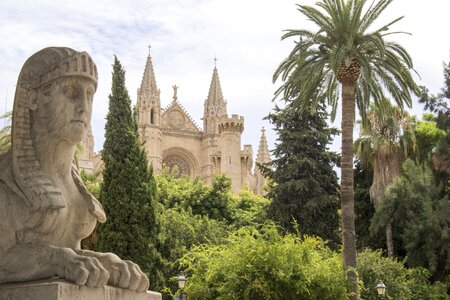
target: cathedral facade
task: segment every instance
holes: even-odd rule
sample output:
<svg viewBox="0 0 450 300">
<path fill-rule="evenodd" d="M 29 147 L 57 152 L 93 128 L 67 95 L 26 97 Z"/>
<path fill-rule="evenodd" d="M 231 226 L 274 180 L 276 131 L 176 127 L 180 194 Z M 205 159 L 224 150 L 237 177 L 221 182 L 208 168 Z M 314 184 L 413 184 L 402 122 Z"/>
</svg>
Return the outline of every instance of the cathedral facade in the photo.
<svg viewBox="0 0 450 300">
<path fill-rule="evenodd" d="M 264 194 L 263 187 L 265 179 L 256 167 L 253 173 L 253 150 L 251 145 L 245 145 L 241 148 L 241 136 L 244 129 L 244 117 L 234 114 L 228 115 L 226 102 L 223 96 L 217 68 L 214 68 L 207 98 L 204 103 L 203 125 L 201 129 L 191 117 L 178 99 L 177 94 L 177 86 L 173 86 L 174 92 L 171 102 L 165 109 L 161 107 L 160 91 L 157 85 L 151 57 L 149 53 L 146 63 L 141 85 L 137 92 L 136 108 L 139 138 L 143 141 L 149 163 L 153 166 L 154 173 L 159 174 L 165 166 L 180 175 L 185 175 L 191 178 L 199 177 L 209 185 L 215 175 L 224 174 L 230 177 L 232 182 L 232 191 L 237 194 L 242 187 L 246 187 L 258 194 Z M 270 158 L 265 133 L 263 128 L 256 161 L 260 163 L 270 162 Z"/>
</svg>

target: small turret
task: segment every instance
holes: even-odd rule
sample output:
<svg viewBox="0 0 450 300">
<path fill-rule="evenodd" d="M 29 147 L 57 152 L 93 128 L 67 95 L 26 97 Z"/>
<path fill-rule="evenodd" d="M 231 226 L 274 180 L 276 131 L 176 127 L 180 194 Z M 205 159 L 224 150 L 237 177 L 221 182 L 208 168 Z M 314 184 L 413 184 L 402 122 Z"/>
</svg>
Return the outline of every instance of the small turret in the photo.
<svg viewBox="0 0 450 300">
<path fill-rule="evenodd" d="M 260 195 L 265 195 L 264 186 L 267 180 L 266 179 L 262 174 L 257 164 L 263 164 L 271 162 L 270 154 L 265 134 L 265 128 L 263 127 L 261 131 L 261 136 L 257 154 L 256 161 L 255 172 L 254 170 L 255 186 L 252 188 L 254 189 L 254 193 Z"/>
<path fill-rule="evenodd" d="M 234 114 L 229 118 L 228 116 L 224 116 L 219 119 L 218 128 L 220 136 L 220 142 L 219 142 L 221 154 L 221 172 L 231 177 L 232 181 L 232 191 L 237 194 L 240 190 L 242 181 L 241 158 L 241 135 L 244 129 L 244 117 Z"/>
<path fill-rule="evenodd" d="M 265 134 L 265 130 L 264 126 L 261 130 L 261 136 L 257 154 L 256 161 L 256 162 L 261 164 L 271 162 L 270 154 L 268 145 Z"/>
<path fill-rule="evenodd" d="M 219 118 L 218 125 L 219 134 L 221 134 L 225 131 L 231 131 L 238 132 L 240 137 L 240 135 L 244 129 L 244 117 L 233 114 L 230 119 L 228 116 L 223 116 Z"/>
</svg>

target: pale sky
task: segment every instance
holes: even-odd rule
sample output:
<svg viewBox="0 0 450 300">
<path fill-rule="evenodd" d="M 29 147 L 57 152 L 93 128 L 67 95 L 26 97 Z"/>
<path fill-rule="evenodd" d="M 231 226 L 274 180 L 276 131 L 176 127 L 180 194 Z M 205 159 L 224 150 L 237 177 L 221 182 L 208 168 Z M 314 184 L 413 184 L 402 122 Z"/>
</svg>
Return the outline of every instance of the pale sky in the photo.
<svg viewBox="0 0 450 300">
<path fill-rule="evenodd" d="M 99 85 L 94 100 L 92 123 L 96 151 L 101 150 L 104 139 L 104 127 L 110 90 L 113 55 L 116 54 L 126 70 L 126 83 L 132 102 L 136 102 L 136 91 L 140 84 L 150 44 L 157 84 L 161 91 L 161 106 L 166 107 L 172 100 L 172 85 L 178 85 L 178 100 L 201 127 L 204 101 L 207 97 L 214 64 L 214 57 L 218 57 L 217 66 L 224 96 L 228 103 L 228 114 L 239 114 L 245 117 L 245 128 L 242 138 L 242 144 L 252 144 L 255 157 L 258 146 L 261 127 L 266 126 L 269 148 L 273 148 L 276 138 L 268 122 L 262 120 L 274 107 L 272 100 L 276 87 L 272 83 L 272 73 L 293 47 L 293 40 L 279 41 L 284 29 L 312 28 L 310 23 L 296 10 L 296 3 L 312 5 L 316 0 L 122 0 L 80 0 L 74 1 L 56 0 L 0 0 L 0 114 L 11 109 L 18 75 L 25 60 L 40 49 L 51 46 L 64 46 L 90 53 L 97 65 L 99 72 Z M 389 38 L 399 42 L 411 53 L 416 71 L 420 74 L 416 81 L 421 85 L 425 85 L 436 94 L 443 85 L 443 62 L 449 62 L 450 39 L 448 35 L 448 13 L 450 9 L 450 0 L 413 1 L 409 0 L 394 0 L 381 19 L 380 25 L 400 16 L 406 17 L 390 29 L 394 31 L 407 31 L 413 35 L 394 35 Z M 422 114 L 422 106 L 414 103 L 413 113 Z M 333 125 L 339 128 L 341 124 L 337 120 Z"/>
</svg>

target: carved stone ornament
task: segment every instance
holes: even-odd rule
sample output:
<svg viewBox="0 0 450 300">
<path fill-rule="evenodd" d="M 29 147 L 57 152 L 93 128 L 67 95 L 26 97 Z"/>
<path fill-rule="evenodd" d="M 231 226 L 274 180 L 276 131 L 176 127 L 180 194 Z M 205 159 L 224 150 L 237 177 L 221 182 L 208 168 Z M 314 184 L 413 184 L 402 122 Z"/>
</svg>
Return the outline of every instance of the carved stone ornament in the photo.
<svg viewBox="0 0 450 300">
<path fill-rule="evenodd" d="M 185 122 L 185 119 L 183 115 L 180 111 L 176 110 L 174 110 L 169 113 L 169 119 L 171 126 L 178 129 L 179 128 L 183 127 Z"/>
<path fill-rule="evenodd" d="M 190 176 L 191 171 L 187 162 L 181 157 L 177 155 L 170 155 L 163 159 L 163 165 L 166 165 L 169 169 L 170 170 L 174 172 L 176 169 L 176 173 L 175 176 L 178 177 L 185 175 Z"/>
<path fill-rule="evenodd" d="M 91 233 L 97 222 L 106 222 L 106 217 L 102 206 L 85 187 L 73 162 L 76 145 L 87 135 L 91 117 L 93 97 L 97 86 L 97 69 L 89 54 L 62 47 L 49 47 L 34 54 L 24 63 L 19 77 L 14 101 L 12 123 L 12 146 L 10 151 L 0 157 L 0 283 L 21 282 L 50 278 L 56 276 L 80 286 L 103 287 L 107 284 L 116 287 L 137 291 L 146 291 L 149 286 L 148 278 L 137 265 L 129 261 L 124 261 L 112 253 L 100 253 L 80 249 L 80 241 Z"/>
</svg>

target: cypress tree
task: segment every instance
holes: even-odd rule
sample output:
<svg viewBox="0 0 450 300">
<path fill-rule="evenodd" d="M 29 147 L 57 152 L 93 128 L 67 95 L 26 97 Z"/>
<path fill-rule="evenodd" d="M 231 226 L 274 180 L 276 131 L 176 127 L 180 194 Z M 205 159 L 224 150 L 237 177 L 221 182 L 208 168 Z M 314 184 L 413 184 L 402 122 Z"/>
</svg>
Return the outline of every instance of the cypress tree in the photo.
<svg viewBox="0 0 450 300">
<path fill-rule="evenodd" d="M 102 158 L 105 165 L 103 173 L 103 182 L 100 194 L 100 199 L 103 205 L 108 219 L 105 224 L 99 226 L 98 250 L 106 252 L 113 252 L 123 259 L 131 260 L 139 265 L 143 271 L 149 275 L 152 286 L 155 281 L 159 259 L 157 237 L 159 231 L 155 213 L 156 193 L 156 186 L 152 171 L 148 166 L 146 156 L 138 138 L 136 122 L 132 115 L 131 102 L 125 84 L 125 72 L 119 60 L 115 57 L 113 66 L 111 94 L 109 96 L 109 110 L 105 130 L 105 140 L 102 152 Z"/>
<path fill-rule="evenodd" d="M 317 112 L 312 112 L 295 106 L 290 103 L 283 109 L 276 107 L 266 118 L 275 126 L 274 130 L 278 133 L 278 142 L 272 152 L 274 157 L 271 163 L 262 166 L 262 173 L 275 183 L 267 196 L 273 200 L 269 210 L 269 216 L 283 227 L 289 231 L 294 231 L 297 223 L 301 232 L 311 235 L 316 235 L 335 243 L 339 241 L 338 231 L 339 221 L 338 213 L 339 205 L 337 176 L 332 167 L 337 163 L 338 157 L 335 153 L 329 151 L 328 147 L 333 137 L 338 131 L 334 128 L 328 128 L 326 120 L 327 115 L 323 108 L 318 107 Z"/>
</svg>

